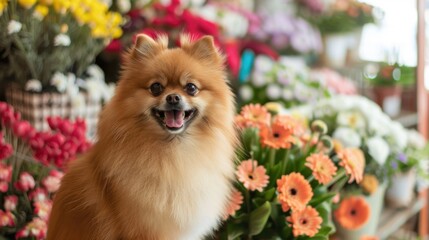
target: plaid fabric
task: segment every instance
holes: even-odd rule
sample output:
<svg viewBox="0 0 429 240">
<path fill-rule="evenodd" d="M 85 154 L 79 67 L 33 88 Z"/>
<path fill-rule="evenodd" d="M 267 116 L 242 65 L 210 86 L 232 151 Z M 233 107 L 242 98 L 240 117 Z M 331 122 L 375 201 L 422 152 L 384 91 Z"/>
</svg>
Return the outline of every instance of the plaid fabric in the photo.
<svg viewBox="0 0 429 240">
<path fill-rule="evenodd" d="M 28 121 L 39 131 L 44 131 L 50 129 L 46 119 L 49 116 L 58 116 L 73 120 L 79 117 L 86 121 L 88 136 L 95 136 L 96 128 L 100 111 L 101 111 L 102 105 L 101 101 L 95 101 L 90 99 L 86 93 L 84 93 L 85 104 L 77 108 L 72 106 L 71 102 L 71 97 L 66 94 L 56 93 L 34 93 L 25 91 L 12 87 L 6 91 L 6 99 L 17 111 L 21 113 L 22 118 Z"/>
</svg>

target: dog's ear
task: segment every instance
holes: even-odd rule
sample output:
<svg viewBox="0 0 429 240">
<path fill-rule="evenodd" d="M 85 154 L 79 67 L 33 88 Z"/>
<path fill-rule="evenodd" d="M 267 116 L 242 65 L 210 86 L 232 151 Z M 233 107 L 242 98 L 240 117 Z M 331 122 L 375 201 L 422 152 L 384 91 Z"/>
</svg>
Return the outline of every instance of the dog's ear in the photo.
<svg viewBox="0 0 429 240">
<path fill-rule="evenodd" d="M 137 34 L 136 42 L 133 51 L 133 55 L 138 57 L 145 58 L 150 58 L 155 56 L 165 48 L 166 48 L 166 44 L 164 43 L 168 41 L 169 40 L 164 37 L 163 36 L 159 37 L 157 41 L 156 41 L 147 35 L 145 34 L 139 34 L 138 36 Z"/>
<path fill-rule="evenodd" d="M 212 36 L 205 36 L 196 41 L 191 43 L 189 36 L 182 36 L 181 41 L 182 49 L 189 54 L 195 58 L 199 60 L 208 62 L 212 63 L 221 64 L 223 63 L 223 56 L 215 45 L 214 40 Z"/>
</svg>

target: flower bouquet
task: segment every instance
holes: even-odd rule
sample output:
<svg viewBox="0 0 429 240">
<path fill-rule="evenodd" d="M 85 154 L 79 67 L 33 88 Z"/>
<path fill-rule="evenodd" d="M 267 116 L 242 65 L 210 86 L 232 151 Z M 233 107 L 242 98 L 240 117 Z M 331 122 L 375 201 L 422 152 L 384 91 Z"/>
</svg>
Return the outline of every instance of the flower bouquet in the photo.
<svg viewBox="0 0 429 240">
<path fill-rule="evenodd" d="M 347 181 L 361 181 L 364 163 L 359 151 L 348 149 L 338 154 L 332 154 L 332 140 L 324 134 L 328 131 L 326 125 L 320 121 L 312 122 L 310 129 L 297 118 L 287 115 L 274 115 L 276 104 L 270 104 L 266 107 L 251 104 L 243 107 L 241 113 L 236 118 L 236 122 L 241 131 L 242 150 L 238 152 L 235 189 L 232 194 L 225 217 L 226 221 L 219 233 L 220 239 L 305 239 L 312 237 L 319 239 L 327 239 L 335 230 L 330 217 L 332 199 Z M 270 108 L 273 115 L 269 113 Z"/>
<path fill-rule="evenodd" d="M 390 162 L 394 160 L 400 152 L 405 150 L 407 143 L 407 131 L 397 122 L 393 121 L 373 102 L 361 96 L 335 96 L 329 99 L 324 99 L 313 105 L 303 106 L 291 111 L 300 113 L 309 118 L 310 121 L 319 120 L 325 121 L 329 128 L 328 135 L 332 137 L 337 152 L 344 148 L 354 148 L 359 149 L 363 152 L 365 161 L 365 169 L 363 178 L 361 182 L 348 185 L 344 188 L 341 194 L 341 201 L 339 205 L 338 211 L 335 215 L 336 222 L 345 230 L 352 230 L 355 234 L 360 236 L 365 233 L 373 236 L 378 222 L 378 217 L 383 206 L 383 201 L 384 193 L 389 181 L 389 172 L 392 167 Z M 347 209 L 351 211 L 357 209 L 361 209 L 361 212 L 354 211 L 352 215 Z M 356 239 L 354 237 L 342 235 L 346 239 Z"/>
<path fill-rule="evenodd" d="M 240 99 L 244 105 L 251 102 L 262 104 L 273 101 L 277 101 L 287 108 L 306 103 L 313 103 L 320 99 L 325 98 L 330 96 L 329 90 L 316 78 L 314 79 L 310 78 L 310 71 L 305 64 L 297 66 L 293 66 L 280 60 L 281 61 L 276 62 L 265 56 L 261 55 L 255 58 L 254 68 L 249 80 L 240 86 L 238 91 Z"/>
<path fill-rule="evenodd" d="M 27 121 L 21 120 L 20 114 L 4 102 L 0 102 L 0 204 L 0 239 L 45 239 L 47 226 L 54 194 L 59 188 L 61 179 L 67 163 L 75 158 L 77 154 L 84 152 L 91 146 L 85 136 L 85 122 L 78 120 L 74 123 L 60 118 L 48 118 L 52 131 L 38 132 Z"/>
</svg>

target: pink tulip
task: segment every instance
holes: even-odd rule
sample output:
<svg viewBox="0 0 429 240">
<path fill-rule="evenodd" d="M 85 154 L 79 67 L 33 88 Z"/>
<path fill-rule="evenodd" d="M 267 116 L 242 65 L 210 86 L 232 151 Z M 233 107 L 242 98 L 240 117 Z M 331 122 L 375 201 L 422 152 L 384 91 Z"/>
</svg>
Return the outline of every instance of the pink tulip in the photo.
<svg viewBox="0 0 429 240">
<path fill-rule="evenodd" d="M 35 133 L 34 129 L 28 121 L 17 121 L 13 123 L 12 128 L 13 131 L 16 136 L 21 138 L 28 139 L 32 137 Z"/>
<path fill-rule="evenodd" d="M 3 210 L 0 210 L 0 226 L 3 227 L 9 226 L 12 227 L 16 224 L 15 223 L 14 217 L 12 213 L 8 211 L 4 212 Z"/>
<path fill-rule="evenodd" d="M 11 196 L 6 196 L 4 199 L 4 209 L 8 211 L 14 211 L 16 208 L 18 201 L 18 197 L 14 195 L 9 195 Z"/>
<path fill-rule="evenodd" d="M 0 144 L 0 160 L 6 159 L 6 158 L 10 157 L 13 153 L 13 149 L 11 145 L 9 144 Z"/>
<path fill-rule="evenodd" d="M 48 176 L 42 180 L 42 183 L 44 187 L 48 190 L 48 192 L 54 193 L 55 192 L 59 189 L 61 181 L 61 178 L 56 177 L 52 176 Z"/>
<path fill-rule="evenodd" d="M 30 200 L 35 201 L 33 202 L 46 201 L 44 200 L 48 199 L 48 192 L 44 189 L 39 187 L 39 188 L 34 189 L 29 195 Z"/>
<path fill-rule="evenodd" d="M 9 182 L 11 181 L 12 173 L 12 166 L 7 165 L 3 163 L 0 163 L 0 180 L 3 181 Z"/>
<path fill-rule="evenodd" d="M 5 181 L 0 181 L 0 192 L 3 192 L 4 193 L 8 191 L 9 183 Z"/>
<path fill-rule="evenodd" d="M 16 187 L 17 189 L 25 192 L 35 187 L 35 181 L 32 175 L 27 172 L 22 172 L 20 175 L 18 182 L 16 183 Z"/>
</svg>

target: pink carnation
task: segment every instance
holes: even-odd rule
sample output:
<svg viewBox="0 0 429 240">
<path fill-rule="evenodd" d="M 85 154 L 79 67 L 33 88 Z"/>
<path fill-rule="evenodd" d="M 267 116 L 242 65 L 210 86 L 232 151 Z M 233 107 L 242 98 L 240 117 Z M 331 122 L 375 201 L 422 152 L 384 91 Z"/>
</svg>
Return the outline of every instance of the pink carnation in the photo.
<svg viewBox="0 0 429 240">
<path fill-rule="evenodd" d="M 52 207 L 52 201 L 50 200 L 46 200 L 44 201 L 34 202 L 34 206 L 35 208 L 34 213 L 43 220 L 48 221 Z"/>
<path fill-rule="evenodd" d="M 42 183 L 44 187 L 48 190 L 48 192 L 54 193 L 55 192 L 59 189 L 61 181 L 61 178 L 60 178 L 53 176 L 48 176 L 42 180 Z"/>
<path fill-rule="evenodd" d="M 0 179 L 1 181 L 10 182 L 12 177 L 12 166 L 7 165 L 3 163 L 0 163 Z"/>
<path fill-rule="evenodd" d="M 0 181 L 0 192 L 3 192 L 4 193 L 8 191 L 8 189 L 9 183 L 5 181 Z"/>
<path fill-rule="evenodd" d="M 48 199 L 48 194 L 47 190 L 44 189 L 39 187 L 40 188 L 35 188 L 29 195 L 30 200 L 31 200 L 35 202 L 44 201 L 47 199 Z"/>
</svg>

